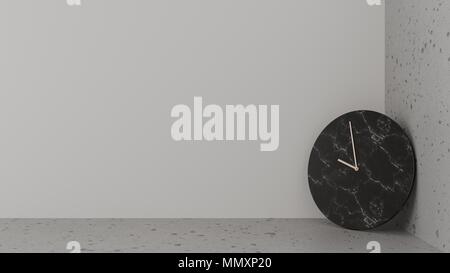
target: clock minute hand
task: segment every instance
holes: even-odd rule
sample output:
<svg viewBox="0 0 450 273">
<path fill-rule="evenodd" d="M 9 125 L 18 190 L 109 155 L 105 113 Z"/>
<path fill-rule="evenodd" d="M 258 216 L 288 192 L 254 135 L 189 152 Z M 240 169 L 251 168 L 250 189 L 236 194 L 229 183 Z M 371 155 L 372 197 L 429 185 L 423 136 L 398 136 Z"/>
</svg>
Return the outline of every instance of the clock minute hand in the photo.
<svg viewBox="0 0 450 273">
<path fill-rule="evenodd" d="M 350 132 L 352 145 L 354 160 L 354 165 L 355 163 L 354 167 L 355 171 L 358 171 L 359 169 L 356 156 L 354 140 L 352 126 L 352 124 L 350 120 L 349 125 Z"/>
</svg>

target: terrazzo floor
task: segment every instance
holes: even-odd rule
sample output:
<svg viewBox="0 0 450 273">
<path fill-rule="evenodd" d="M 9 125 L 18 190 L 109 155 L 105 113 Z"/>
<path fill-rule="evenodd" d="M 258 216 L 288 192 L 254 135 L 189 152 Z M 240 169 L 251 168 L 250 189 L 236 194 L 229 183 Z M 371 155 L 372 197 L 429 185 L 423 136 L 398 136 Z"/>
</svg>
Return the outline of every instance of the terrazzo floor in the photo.
<svg viewBox="0 0 450 273">
<path fill-rule="evenodd" d="M 363 232 L 346 230 L 336 226 L 326 220 L 318 219 L 0 219 L 0 252 L 69 252 L 66 248 L 68 241 L 78 241 L 81 245 L 81 251 L 86 253 L 103 252 L 260 252 L 369 252 L 366 248 L 368 242 L 375 241 L 380 243 L 382 252 L 439 252 L 435 248 L 405 232 L 397 231 L 385 231 Z"/>
</svg>

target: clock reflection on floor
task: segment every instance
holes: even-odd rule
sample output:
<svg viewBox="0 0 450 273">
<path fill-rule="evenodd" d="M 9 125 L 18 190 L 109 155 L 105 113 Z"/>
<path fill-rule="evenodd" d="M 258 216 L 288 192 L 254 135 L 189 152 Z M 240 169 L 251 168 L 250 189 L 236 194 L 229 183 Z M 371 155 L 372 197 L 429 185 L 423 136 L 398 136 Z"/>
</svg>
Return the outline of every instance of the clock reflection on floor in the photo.
<svg viewBox="0 0 450 273">
<path fill-rule="evenodd" d="M 413 147 L 409 138 L 402 128 L 394 121 L 385 115 L 371 111 L 355 111 L 344 115 L 336 119 L 325 128 L 316 141 L 311 152 L 308 169 L 309 186 L 314 200 L 321 212 L 330 220 L 336 224 L 349 229 L 360 230 L 369 230 L 385 224 L 401 211 L 407 200 L 412 190 L 415 177 L 415 159 Z"/>
</svg>

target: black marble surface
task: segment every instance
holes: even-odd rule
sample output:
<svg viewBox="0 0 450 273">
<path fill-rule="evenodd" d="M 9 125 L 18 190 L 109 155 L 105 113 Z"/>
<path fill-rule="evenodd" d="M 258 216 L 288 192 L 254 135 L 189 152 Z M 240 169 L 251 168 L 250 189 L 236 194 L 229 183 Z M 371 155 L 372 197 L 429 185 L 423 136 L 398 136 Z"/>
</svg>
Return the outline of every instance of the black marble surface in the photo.
<svg viewBox="0 0 450 273">
<path fill-rule="evenodd" d="M 415 171 L 415 160 L 414 151 L 408 136 L 397 123 L 385 115 L 370 111 L 356 111 L 344 115 L 338 118 L 325 128 L 318 138 L 312 150 L 309 162 L 308 172 L 310 189 L 314 200 L 321 211 L 329 220 L 348 229 L 365 230 L 372 229 L 389 221 L 400 211 L 408 199 L 414 183 Z M 352 164 L 354 161 L 349 121 L 352 125 L 355 149 L 359 170 L 357 171 L 338 162 L 338 158 Z"/>
</svg>

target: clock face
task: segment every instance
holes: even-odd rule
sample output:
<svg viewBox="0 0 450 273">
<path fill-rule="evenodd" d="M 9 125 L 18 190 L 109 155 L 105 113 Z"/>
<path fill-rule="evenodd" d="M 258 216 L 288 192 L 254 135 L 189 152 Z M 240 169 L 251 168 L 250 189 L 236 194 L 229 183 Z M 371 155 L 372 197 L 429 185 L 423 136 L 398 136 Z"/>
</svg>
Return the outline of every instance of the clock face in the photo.
<svg viewBox="0 0 450 273">
<path fill-rule="evenodd" d="M 334 223 L 349 229 L 362 230 L 372 229 L 389 221 L 401 210 L 408 198 L 413 187 L 415 175 L 415 159 L 413 147 L 407 135 L 395 121 L 382 114 L 370 111 L 356 111 L 341 116 L 328 125 L 320 135 L 315 143 L 310 156 L 308 171 L 309 184 L 313 199 L 323 214 Z"/>
</svg>

